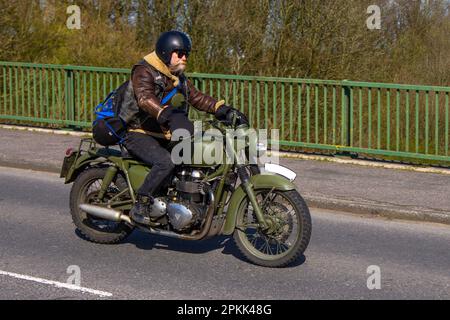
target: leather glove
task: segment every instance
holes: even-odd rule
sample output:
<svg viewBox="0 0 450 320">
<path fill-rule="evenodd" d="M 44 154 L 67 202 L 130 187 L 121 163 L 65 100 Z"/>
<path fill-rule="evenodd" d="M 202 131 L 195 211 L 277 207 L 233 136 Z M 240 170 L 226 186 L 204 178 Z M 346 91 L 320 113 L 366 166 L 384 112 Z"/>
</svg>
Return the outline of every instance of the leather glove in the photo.
<svg viewBox="0 0 450 320">
<path fill-rule="evenodd" d="M 236 109 L 230 106 L 225 105 L 221 105 L 217 110 L 215 114 L 216 119 L 227 122 L 227 123 L 231 124 L 234 116 L 237 116 L 236 125 L 240 125 L 244 124 L 249 125 L 249 122 L 247 118 L 243 113 Z"/>
<path fill-rule="evenodd" d="M 192 123 L 189 119 L 187 114 L 181 109 L 170 106 L 163 109 L 158 116 L 157 121 L 160 125 L 164 125 L 168 126 L 171 133 L 172 133 L 177 129 L 181 129 L 181 128 L 185 129 L 189 131 L 192 136 L 194 132 L 194 127 Z"/>
</svg>

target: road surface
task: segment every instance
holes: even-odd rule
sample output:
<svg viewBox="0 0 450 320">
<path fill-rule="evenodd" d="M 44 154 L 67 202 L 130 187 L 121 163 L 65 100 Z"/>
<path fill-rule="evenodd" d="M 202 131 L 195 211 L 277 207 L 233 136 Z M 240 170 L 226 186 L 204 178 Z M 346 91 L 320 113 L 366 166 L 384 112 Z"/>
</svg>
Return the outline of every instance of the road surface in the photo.
<svg viewBox="0 0 450 320">
<path fill-rule="evenodd" d="M 123 243 L 116 245 L 98 245 L 83 240 L 76 232 L 69 213 L 69 194 L 71 185 L 64 185 L 58 174 L 0 167 L 0 299 L 379 299 L 450 299 L 450 227 L 445 225 L 389 220 L 330 211 L 312 209 L 313 229 L 311 242 L 303 258 L 293 267 L 282 269 L 272 269 L 255 266 L 243 260 L 230 238 L 221 237 L 201 242 L 189 242 L 154 236 L 136 231 Z M 375 284 L 372 270 L 380 270 L 380 289 L 368 289 L 368 284 Z M 72 281 L 79 269 L 80 284 Z"/>
</svg>

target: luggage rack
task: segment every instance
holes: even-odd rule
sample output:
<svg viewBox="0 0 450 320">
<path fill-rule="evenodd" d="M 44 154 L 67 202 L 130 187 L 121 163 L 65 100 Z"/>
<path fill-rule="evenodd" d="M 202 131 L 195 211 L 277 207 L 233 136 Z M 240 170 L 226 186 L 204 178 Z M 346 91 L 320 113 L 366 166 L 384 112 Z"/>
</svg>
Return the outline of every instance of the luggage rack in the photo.
<svg viewBox="0 0 450 320">
<path fill-rule="evenodd" d="M 89 150 L 92 150 L 96 148 L 97 144 L 93 138 L 82 138 L 80 141 L 78 150 L 79 150 L 80 154 L 82 152 L 89 152 Z M 83 149 L 84 145 L 88 144 L 88 148 L 87 150 Z"/>
<path fill-rule="evenodd" d="M 93 138 L 82 138 L 79 145 L 77 157 L 83 153 L 88 153 L 103 154 L 106 156 L 115 154 L 117 152 L 116 156 L 129 157 L 131 157 L 130 156 L 125 148 L 122 144 L 118 144 L 120 150 L 110 148 L 110 146 L 102 146 L 97 143 Z"/>
<path fill-rule="evenodd" d="M 98 156 L 106 158 L 110 156 L 114 156 L 126 158 L 133 158 L 129 155 L 127 151 L 123 145 L 119 144 L 120 150 L 110 148 L 109 146 L 103 146 L 98 144 L 94 139 L 89 137 L 90 138 L 81 138 L 78 149 L 69 148 L 66 152 L 63 163 L 60 173 L 60 178 L 65 178 L 68 173 L 73 165 L 77 162 L 80 157 L 86 153 L 93 156 Z"/>
</svg>

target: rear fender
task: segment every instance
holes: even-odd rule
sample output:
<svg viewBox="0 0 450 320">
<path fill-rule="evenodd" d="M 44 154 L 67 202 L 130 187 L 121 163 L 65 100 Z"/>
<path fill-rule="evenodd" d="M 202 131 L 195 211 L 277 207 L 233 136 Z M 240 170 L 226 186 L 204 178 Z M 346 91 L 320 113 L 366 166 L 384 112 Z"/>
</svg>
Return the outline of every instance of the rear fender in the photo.
<svg viewBox="0 0 450 320">
<path fill-rule="evenodd" d="M 65 184 L 73 182 L 77 177 L 86 167 L 99 164 L 104 163 L 108 161 L 108 159 L 100 156 L 92 152 L 87 152 L 77 156 L 73 164 L 68 168 L 67 172 L 61 172 L 61 177 L 65 177 Z"/>
</svg>

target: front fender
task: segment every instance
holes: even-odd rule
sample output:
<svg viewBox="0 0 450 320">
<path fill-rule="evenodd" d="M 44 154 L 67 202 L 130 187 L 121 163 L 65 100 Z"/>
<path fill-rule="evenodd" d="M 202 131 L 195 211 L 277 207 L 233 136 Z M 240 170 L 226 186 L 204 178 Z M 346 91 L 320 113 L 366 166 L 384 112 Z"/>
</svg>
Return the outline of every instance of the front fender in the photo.
<svg viewBox="0 0 450 320">
<path fill-rule="evenodd" d="M 275 188 L 275 190 L 286 191 L 295 190 L 295 185 L 290 181 L 286 178 L 282 176 L 274 174 L 259 174 L 250 177 L 250 182 L 254 190 L 263 189 L 268 189 Z M 246 196 L 246 194 L 242 186 L 238 186 L 233 193 L 230 199 L 225 222 L 223 227 L 222 234 L 227 235 L 231 235 L 234 231 L 236 224 L 237 213 L 239 206 Z"/>
</svg>

